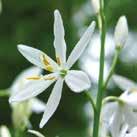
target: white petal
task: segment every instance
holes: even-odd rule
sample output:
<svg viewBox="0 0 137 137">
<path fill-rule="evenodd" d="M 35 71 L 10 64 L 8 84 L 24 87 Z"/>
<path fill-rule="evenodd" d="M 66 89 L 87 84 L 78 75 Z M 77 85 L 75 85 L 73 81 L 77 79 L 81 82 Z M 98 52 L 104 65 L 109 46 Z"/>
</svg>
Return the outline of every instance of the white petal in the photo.
<svg viewBox="0 0 137 137">
<path fill-rule="evenodd" d="M 136 137 L 137 135 L 137 127 L 134 127 L 131 131 L 132 132 L 125 134 L 127 135 L 123 137 Z"/>
<path fill-rule="evenodd" d="M 11 137 L 10 133 L 7 127 L 5 126 L 1 126 L 0 129 L 0 137 Z"/>
<path fill-rule="evenodd" d="M 57 10 L 55 10 L 54 15 L 55 20 L 54 25 L 54 37 L 55 35 L 54 45 L 56 53 L 56 56 L 59 60 L 60 58 L 60 63 L 62 64 L 66 63 L 66 44 L 64 38 L 65 34 L 64 29 L 62 18 L 59 11 Z"/>
<path fill-rule="evenodd" d="M 112 137 L 118 137 L 120 133 L 120 131 L 122 124 L 123 117 L 121 108 L 118 106 L 117 105 L 117 109 L 115 111 L 114 115 L 113 115 L 111 120 L 110 123 L 110 130 Z"/>
<path fill-rule="evenodd" d="M 128 37 L 128 27 L 127 20 L 125 16 L 121 16 L 118 21 L 115 29 L 115 34 L 114 35 L 115 39 L 115 43 L 118 48 L 120 45 L 120 47 L 125 45 L 126 42 Z"/>
<path fill-rule="evenodd" d="M 32 134 L 37 136 L 38 137 L 43 137 L 45 136 L 40 133 L 40 132 L 33 130 L 28 130 L 28 132 Z"/>
<path fill-rule="evenodd" d="M 122 126 L 121 129 L 119 136 L 120 137 L 125 137 L 126 134 L 128 130 L 128 124 L 127 126 L 126 124 Z"/>
<path fill-rule="evenodd" d="M 119 88 L 123 90 L 128 90 L 128 89 L 137 87 L 137 84 L 134 82 L 122 76 L 118 75 L 114 75 L 113 78 L 114 81 Z"/>
<path fill-rule="evenodd" d="M 130 89 L 126 91 L 120 96 L 120 100 L 121 99 L 127 104 L 131 107 L 137 108 L 137 89 Z"/>
<path fill-rule="evenodd" d="M 46 107 L 46 104 L 42 101 L 38 100 L 40 99 L 34 98 L 32 99 L 31 100 L 32 108 L 31 108 L 33 112 L 38 113 L 44 112 Z"/>
<path fill-rule="evenodd" d="M 46 110 L 45 111 L 42 119 L 40 123 L 40 128 L 42 128 L 48 121 L 54 113 L 56 110 L 59 104 L 61 97 L 63 85 L 63 79 L 61 79 L 57 80 L 57 81 L 49 98 L 46 106 Z"/>
<path fill-rule="evenodd" d="M 72 70 L 68 71 L 67 75 L 65 77 L 65 81 L 71 90 L 75 92 L 82 92 L 82 91 L 87 89 L 90 88 L 90 84 L 91 84 L 89 79 L 86 73 L 82 71 L 81 71 Z"/>
<path fill-rule="evenodd" d="M 95 27 L 95 22 L 93 21 L 86 31 L 82 37 L 76 45 L 70 55 L 67 61 L 67 64 L 68 68 L 71 68 L 73 64 L 77 61 L 80 56 L 81 56 L 85 49 L 88 45 L 91 39 L 91 37 L 94 31 Z"/>
<path fill-rule="evenodd" d="M 136 126 L 137 126 L 137 115 L 131 107 L 127 106 L 125 106 L 124 109 L 125 122 L 128 124 L 129 129 L 131 129 Z"/>
<path fill-rule="evenodd" d="M 45 69 L 45 65 L 41 58 L 43 56 L 46 58 L 52 67 L 54 72 L 56 69 L 57 71 L 58 66 L 55 61 L 54 61 L 48 56 L 43 52 L 37 49 L 27 46 L 20 44 L 19 46 L 18 44 L 18 49 L 23 56 L 29 61 L 33 64 L 41 68 Z"/>
<path fill-rule="evenodd" d="M 36 96 L 40 94 L 41 93 L 51 85 L 56 79 L 52 80 L 47 80 L 41 79 L 39 80 L 32 80 L 23 87 L 22 90 L 21 90 L 17 93 L 12 95 L 9 100 L 10 104 L 12 102 L 18 102 L 26 100 Z M 52 76 L 56 75 L 54 73 L 52 74 L 46 75 L 49 76 L 54 75 Z"/>
<path fill-rule="evenodd" d="M 40 75 L 42 70 L 40 68 L 36 67 L 31 67 L 27 69 L 26 69 L 19 74 L 14 81 L 10 88 L 10 89 L 12 93 L 10 94 L 15 94 L 15 93 L 20 91 L 21 90 L 24 85 L 25 87 L 25 84 L 29 81 L 25 79 L 28 77 L 35 76 L 39 76 Z"/>
<path fill-rule="evenodd" d="M 117 103 L 115 102 L 111 102 L 106 104 L 102 107 L 102 111 L 101 114 L 103 122 L 106 122 L 104 123 L 109 124 L 111 118 L 115 111 L 117 107 Z"/>
</svg>

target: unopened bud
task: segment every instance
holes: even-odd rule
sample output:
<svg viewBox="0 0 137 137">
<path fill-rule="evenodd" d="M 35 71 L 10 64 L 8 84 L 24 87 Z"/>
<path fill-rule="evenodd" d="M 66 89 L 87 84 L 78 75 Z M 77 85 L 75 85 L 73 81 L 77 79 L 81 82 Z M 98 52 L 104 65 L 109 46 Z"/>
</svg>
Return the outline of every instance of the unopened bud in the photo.
<svg viewBox="0 0 137 137">
<path fill-rule="evenodd" d="M 100 10 L 100 1 L 98 0 L 91 0 L 92 6 L 95 13 L 98 14 Z"/>
<path fill-rule="evenodd" d="M 115 32 L 114 35 L 116 48 L 119 49 L 120 48 L 121 49 L 125 44 L 127 40 L 128 36 L 128 25 L 127 20 L 125 16 L 121 16 L 119 19 L 115 28 Z"/>
</svg>

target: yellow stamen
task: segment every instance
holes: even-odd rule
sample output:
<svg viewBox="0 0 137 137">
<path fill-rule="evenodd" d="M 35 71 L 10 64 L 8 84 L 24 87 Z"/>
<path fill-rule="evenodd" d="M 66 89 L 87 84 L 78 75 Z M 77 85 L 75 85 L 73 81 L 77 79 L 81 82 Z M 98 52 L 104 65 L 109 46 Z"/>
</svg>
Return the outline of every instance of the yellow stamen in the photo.
<svg viewBox="0 0 137 137">
<path fill-rule="evenodd" d="M 46 66 L 51 64 L 49 62 L 48 59 L 44 56 L 46 55 L 42 55 L 42 60 L 43 62 Z"/>
<path fill-rule="evenodd" d="M 132 88 L 128 91 L 133 93 L 136 92 L 137 92 L 137 88 Z"/>
<path fill-rule="evenodd" d="M 61 65 L 61 61 L 59 57 L 56 57 L 57 63 L 59 65 Z"/>
<path fill-rule="evenodd" d="M 46 70 L 50 72 L 53 72 L 53 67 L 50 65 L 49 65 L 45 67 Z"/>
<path fill-rule="evenodd" d="M 44 77 L 45 80 L 53 80 L 57 78 L 53 76 L 48 76 L 50 77 Z"/>
<path fill-rule="evenodd" d="M 33 77 L 28 77 L 27 80 L 40 80 L 42 78 L 39 76 L 31 76 Z"/>
</svg>

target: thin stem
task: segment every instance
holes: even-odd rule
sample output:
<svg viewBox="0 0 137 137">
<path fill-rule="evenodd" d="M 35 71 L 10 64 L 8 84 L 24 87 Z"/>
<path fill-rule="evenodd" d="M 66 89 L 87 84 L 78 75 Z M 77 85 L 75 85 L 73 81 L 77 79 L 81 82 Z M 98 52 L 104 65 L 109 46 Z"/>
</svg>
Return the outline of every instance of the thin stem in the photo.
<svg viewBox="0 0 137 137">
<path fill-rule="evenodd" d="M 106 88 L 108 84 L 108 83 L 112 76 L 114 72 L 115 67 L 117 62 L 120 51 L 121 50 L 116 50 L 115 56 L 114 57 L 113 62 L 111 67 L 107 78 L 104 84 L 104 85 L 103 89 L 106 90 Z"/>
<path fill-rule="evenodd" d="M 98 137 L 99 133 L 99 132 L 100 116 L 102 104 L 103 94 L 103 83 L 104 67 L 104 58 L 105 50 L 104 52 L 105 45 L 106 29 L 106 25 L 104 13 L 103 4 L 102 0 L 100 0 L 100 16 L 102 21 L 101 36 L 101 46 L 100 59 L 100 63 L 99 78 L 98 91 L 96 105 L 96 113 L 94 113 L 94 122 L 93 133 L 93 137 Z"/>
<path fill-rule="evenodd" d="M 107 97 L 103 100 L 102 105 L 103 105 L 110 101 L 116 101 L 122 104 L 123 103 L 125 103 L 119 98 L 114 96 L 111 96 Z"/>
<path fill-rule="evenodd" d="M 4 89 L 0 90 L 0 97 L 8 97 L 10 95 L 8 89 Z"/>
<path fill-rule="evenodd" d="M 88 98 L 93 108 L 95 114 L 96 110 L 96 107 L 92 97 L 91 96 L 88 92 L 85 92 L 85 94 Z"/>
</svg>

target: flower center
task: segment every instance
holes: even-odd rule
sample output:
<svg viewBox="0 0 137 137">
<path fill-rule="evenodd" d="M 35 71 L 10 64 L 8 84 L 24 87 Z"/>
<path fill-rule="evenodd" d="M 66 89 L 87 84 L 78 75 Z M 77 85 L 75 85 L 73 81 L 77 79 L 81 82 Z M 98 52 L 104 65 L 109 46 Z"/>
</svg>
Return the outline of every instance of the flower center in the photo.
<svg viewBox="0 0 137 137">
<path fill-rule="evenodd" d="M 64 78 L 67 74 L 67 70 L 63 69 L 61 70 L 60 71 L 60 76 Z"/>
</svg>

